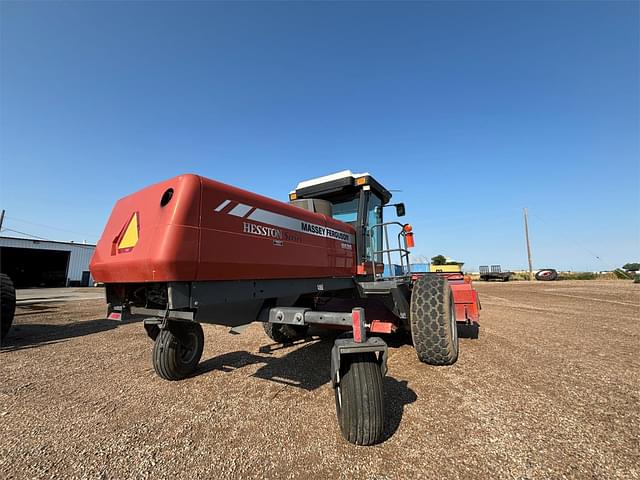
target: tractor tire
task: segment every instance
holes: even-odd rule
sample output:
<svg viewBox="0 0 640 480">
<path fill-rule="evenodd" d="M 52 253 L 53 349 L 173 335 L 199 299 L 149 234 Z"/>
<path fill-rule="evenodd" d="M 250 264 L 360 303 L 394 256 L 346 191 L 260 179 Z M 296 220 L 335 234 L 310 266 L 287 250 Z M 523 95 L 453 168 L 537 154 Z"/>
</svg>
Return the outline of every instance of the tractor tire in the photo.
<svg viewBox="0 0 640 480">
<path fill-rule="evenodd" d="M 263 327 L 266 334 L 271 340 L 277 343 L 281 343 L 286 344 L 305 337 L 309 328 L 309 325 L 299 325 L 279 324 L 267 322 L 263 322 Z"/>
<path fill-rule="evenodd" d="M 382 440 L 384 421 L 383 386 L 383 380 L 379 364 L 374 353 L 349 354 L 343 357 L 340 372 L 340 382 L 335 389 L 336 412 L 342 434 L 348 442 L 358 445 L 372 445 L 378 443 Z"/>
<path fill-rule="evenodd" d="M 156 337 L 153 350 L 153 364 L 155 372 L 162 378 L 168 380 L 180 380 L 186 377 L 195 370 L 203 353 L 204 341 L 203 329 L 199 323 L 186 323 L 174 322 L 167 328 L 161 329 Z"/>
<path fill-rule="evenodd" d="M 554 281 L 558 279 L 558 274 L 556 270 L 554 269 L 545 269 L 538 271 L 535 275 L 535 279 L 539 281 Z"/>
<path fill-rule="evenodd" d="M 0 274 L 0 341 L 4 340 L 12 324 L 14 317 L 16 305 L 16 298 L 14 285 L 10 277 L 4 274 Z"/>
<path fill-rule="evenodd" d="M 410 317 L 411 333 L 415 349 L 419 360 L 430 365 L 440 366 L 454 364 L 458 359 L 459 345 L 453 295 L 446 279 L 438 276 L 427 275 L 418 279 L 413 286 L 410 308 Z"/>
</svg>

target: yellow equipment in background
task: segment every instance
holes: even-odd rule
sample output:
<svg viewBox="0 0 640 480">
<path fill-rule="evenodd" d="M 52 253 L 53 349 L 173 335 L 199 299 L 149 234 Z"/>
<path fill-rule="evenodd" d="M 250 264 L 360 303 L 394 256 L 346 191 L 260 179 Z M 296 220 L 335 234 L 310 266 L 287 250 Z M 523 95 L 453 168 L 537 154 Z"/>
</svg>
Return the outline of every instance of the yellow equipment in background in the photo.
<svg viewBox="0 0 640 480">
<path fill-rule="evenodd" d="M 461 273 L 462 271 L 461 265 L 457 264 L 438 265 L 430 264 L 430 272 L 437 273 Z"/>
</svg>

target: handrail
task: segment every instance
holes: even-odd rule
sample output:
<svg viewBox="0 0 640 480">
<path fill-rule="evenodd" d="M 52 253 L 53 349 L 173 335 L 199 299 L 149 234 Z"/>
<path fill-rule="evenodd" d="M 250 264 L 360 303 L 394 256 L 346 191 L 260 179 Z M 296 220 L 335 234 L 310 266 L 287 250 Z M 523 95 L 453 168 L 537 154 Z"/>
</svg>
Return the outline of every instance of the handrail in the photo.
<svg viewBox="0 0 640 480">
<path fill-rule="evenodd" d="M 371 256 L 372 272 L 374 277 L 374 281 L 378 281 L 387 278 L 397 278 L 411 275 L 411 267 L 409 259 L 409 252 L 406 239 L 406 233 L 404 229 L 404 224 L 396 221 L 388 222 L 378 223 L 367 228 L 366 236 Z M 383 256 L 386 252 L 390 271 L 393 265 L 391 253 L 397 252 L 400 260 L 400 265 L 403 274 L 399 276 L 394 274 L 389 277 L 385 277 L 384 273 L 378 277 L 375 266 L 376 262 L 376 257 L 379 255 Z M 388 227 L 392 225 L 400 226 L 400 231 L 397 236 L 398 244 L 398 248 L 391 248 L 389 238 Z M 374 250 L 373 239 L 373 233 L 376 228 L 380 228 L 381 240 L 381 244 L 382 248 L 378 250 Z M 382 264 L 385 265 L 383 258 Z"/>
</svg>

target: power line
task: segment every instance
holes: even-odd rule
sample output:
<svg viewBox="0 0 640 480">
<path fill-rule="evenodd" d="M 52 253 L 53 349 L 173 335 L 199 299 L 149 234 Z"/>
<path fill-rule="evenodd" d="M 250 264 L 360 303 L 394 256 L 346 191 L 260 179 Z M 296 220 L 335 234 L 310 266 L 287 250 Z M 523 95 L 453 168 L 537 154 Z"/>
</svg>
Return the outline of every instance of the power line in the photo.
<svg viewBox="0 0 640 480">
<path fill-rule="evenodd" d="M 5 218 L 10 220 L 20 222 L 18 223 L 23 223 L 53 230 L 61 231 L 62 232 L 71 233 L 84 236 L 85 237 L 98 238 L 98 235 L 89 234 L 71 230 L 61 228 L 29 221 L 21 219 L 14 217 L 6 216 Z"/>
<path fill-rule="evenodd" d="M 0 232 L 4 232 L 7 231 L 17 233 L 23 235 L 24 235 L 38 239 L 44 240 L 48 240 L 44 237 L 42 237 L 24 232 L 18 231 L 13 229 L 5 228 L 1 230 L 0 231 Z"/>
<path fill-rule="evenodd" d="M 583 249 L 591 255 L 597 259 L 602 262 L 606 261 L 606 259 L 601 258 L 599 255 L 587 248 L 585 244 L 581 242 L 574 240 L 570 240 L 567 238 L 565 238 L 566 243 L 581 247 Z M 552 226 L 547 223 L 547 222 L 537 215 L 532 213 L 531 216 L 535 217 L 536 218 L 546 225 L 553 228 Z"/>
</svg>

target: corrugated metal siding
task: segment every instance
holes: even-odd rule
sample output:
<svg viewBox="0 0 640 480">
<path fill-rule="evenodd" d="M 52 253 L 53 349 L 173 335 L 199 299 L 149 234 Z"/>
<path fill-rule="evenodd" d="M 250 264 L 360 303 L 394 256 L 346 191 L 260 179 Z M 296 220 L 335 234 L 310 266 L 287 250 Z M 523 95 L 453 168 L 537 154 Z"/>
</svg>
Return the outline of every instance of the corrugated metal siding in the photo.
<svg viewBox="0 0 640 480">
<path fill-rule="evenodd" d="M 67 275 L 68 281 L 81 281 L 83 271 L 89 271 L 89 263 L 95 249 L 95 245 L 57 242 L 42 240 L 36 240 L 6 237 L 0 237 L 0 247 L 9 247 L 48 250 L 69 251 L 70 255 Z M 89 284 L 92 285 L 94 281 L 91 275 Z"/>
</svg>

